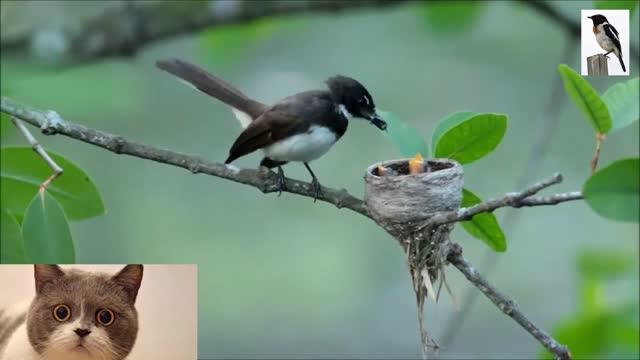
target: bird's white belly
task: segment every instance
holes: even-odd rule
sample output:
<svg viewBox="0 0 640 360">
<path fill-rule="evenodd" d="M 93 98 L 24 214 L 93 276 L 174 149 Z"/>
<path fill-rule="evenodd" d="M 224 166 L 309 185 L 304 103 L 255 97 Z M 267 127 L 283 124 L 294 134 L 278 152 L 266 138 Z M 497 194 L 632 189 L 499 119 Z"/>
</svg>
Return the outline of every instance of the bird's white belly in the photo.
<svg viewBox="0 0 640 360">
<path fill-rule="evenodd" d="M 289 161 L 308 162 L 317 159 L 326 153 L 337 140 L 335 134 L 325 127 L 311 126 L 307 132 L 290 137 L 279 141 L 263 149 L 266 156 L 272 160 L 283 161 Z"/>
<path fill-rule="evenodd" d="M 610 51 L 615 49 L 615 47 L 613 43 L 606 34 L 604 30 L 603 28 L 602 30 L 602 25 L 599 25 L 598 28 L 599 32 L 596 35 L 596 39 L 598 43 L 601 47 L 602 48 L 607 51 Z"/>
</svg>

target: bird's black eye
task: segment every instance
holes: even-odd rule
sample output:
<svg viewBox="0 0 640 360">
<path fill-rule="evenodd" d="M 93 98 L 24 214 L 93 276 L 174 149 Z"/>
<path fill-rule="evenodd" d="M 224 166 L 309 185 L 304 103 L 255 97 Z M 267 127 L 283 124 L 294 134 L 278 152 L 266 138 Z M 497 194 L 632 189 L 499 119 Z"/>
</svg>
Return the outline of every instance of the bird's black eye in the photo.
<svg viewBox="0 0 640 360">
<path fill-rule="evenodd" d="M 71 316 L 71 312 L 70 308 L 66 305 L 62 304 L 55 306 L 52 311 L 54 318 L 58 321 L 63 322 L 68 320 Z"/>
<path fill-rule="evenodd" d="M 100 324 L 104 326 L 108 326 L 112 324 L 113 323 L 115 319 L 115 315 L 112 310 L 108 309 L 100 309 L 96 314 L 96 319 Z"/>
</svg>

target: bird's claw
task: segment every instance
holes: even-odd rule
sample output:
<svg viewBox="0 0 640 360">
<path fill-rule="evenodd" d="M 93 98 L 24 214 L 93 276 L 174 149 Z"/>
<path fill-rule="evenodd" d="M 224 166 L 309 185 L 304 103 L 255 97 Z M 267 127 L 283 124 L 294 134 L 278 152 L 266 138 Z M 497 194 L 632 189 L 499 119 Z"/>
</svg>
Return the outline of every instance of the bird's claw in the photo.
<svg viewBox="0 0 640 360">
<path fill-rule="evenodd" d="M 311 184 L 313 188 L 314 192 L 314 203 L 316 202 L 318 198 L 320 198 L 323 194 L 321 188 L 321 186 L 317 178 L 313 178 Z"/>
</svg>

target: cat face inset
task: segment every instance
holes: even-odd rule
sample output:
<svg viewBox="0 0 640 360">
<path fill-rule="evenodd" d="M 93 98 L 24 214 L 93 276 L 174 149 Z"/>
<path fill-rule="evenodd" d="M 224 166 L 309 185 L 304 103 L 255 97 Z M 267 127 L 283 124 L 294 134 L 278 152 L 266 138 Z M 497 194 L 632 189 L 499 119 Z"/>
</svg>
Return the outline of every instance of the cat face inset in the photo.
<svg viewBox="0 0 640 360">
<path fill-rule="evenodd" d="M 35 265 L 36 296 L 30 307 L 27 319 L 27 330 L 29 341 L 37 352 L 46 360 L 87 360 L 91 359 L 116 360 L 124 359 L 130 352 L 135 342 L 138 329 L 138 315 L 134 306 L 139 287 L 142 279 L 143 265 L 127 265 L 118 274 L 111 276 L 105 274 L 84 272 L 77 270 L 63 270 L 56 265 Z"/>
</svg>

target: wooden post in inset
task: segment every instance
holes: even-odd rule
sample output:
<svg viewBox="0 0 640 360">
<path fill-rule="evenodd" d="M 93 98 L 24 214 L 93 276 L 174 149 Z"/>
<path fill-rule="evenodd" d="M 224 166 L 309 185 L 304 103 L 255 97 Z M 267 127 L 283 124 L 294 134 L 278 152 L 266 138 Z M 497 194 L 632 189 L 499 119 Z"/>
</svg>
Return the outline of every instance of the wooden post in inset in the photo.
<svg viewBox="0 0 640 360">
<path fill-rule="evenodd" d="M 588 76 L 596 75 L 596 76 L 600 75 L 604 75 L 604 76 L 608 75 L 608 67 L 607 58 L 602 54 L 597 54 L 587 58 L 588 70 Z"/>
</svg>

